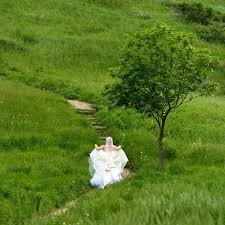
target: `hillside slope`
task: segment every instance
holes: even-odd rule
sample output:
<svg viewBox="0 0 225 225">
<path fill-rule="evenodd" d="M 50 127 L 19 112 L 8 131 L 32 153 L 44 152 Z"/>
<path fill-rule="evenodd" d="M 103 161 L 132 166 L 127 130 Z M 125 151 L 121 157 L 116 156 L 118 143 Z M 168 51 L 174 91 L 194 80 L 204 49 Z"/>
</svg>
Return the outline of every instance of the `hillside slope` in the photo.
<svg viewBox="0 0 225 225">
<path fill-rule="evenodd" d="M 37 215 L 45 215 L 54 209 L 61 206 L 69 199 L 73 199 L 90 190 L 88 183 L 88 173 L 87 154 L 92 147 L 98 140 L 97 136 L 95 132 L 83 117 L 73 112 L 61 97 L 19 84 L 0 79 L 0 103 L 1 107 L 0 114 L 0 175 L 1 179 L 0 192 L 0 224 L 4 225 L 13 224 L 23 224 L 33 216 Z"/>
<path fill-rule="evenodd" d="M 77 94 L 84 98 L 88 93 L 94 94 L 98 96 L 105 84 L 109 82 L 111 78 L 107 74 L 110 67 L 116 64 L 116 60 L 118 52 L 122 45 L 128 34 L 141 29 L 149 28 L 157 21 L 164 22 L 175 27 L 176 30 L 188 32 L 195 32 L 194 28 L 195 24 L 187 23 L 180 17 L 175 14 L 172 9 L 165 6 L 164 1 L 154 0 L 144 0 L 136 2 L 131 0 L 121 2 L 118 0 L 99 0 L 95 1 L 89 0 L 76 1 L 66 0 L 58 0 L 40 1 L 36 2 L 29 0 L 25 1 L 19 0 L 16 2 L 6 0 L 2 0 L 0 4 L 0 20 L 2 24 L 0 32 L 0 41 L 1 65 L 5 75 L 22 80 L 24 82 L 35 85 L 42 88 L 51 90 L 62 89 L 60 93 L 67 97 L 71 95 L 71 91 L 58 85 L 58 81 L 69 83 L 76 87 Z M 213 53 L 225 59 L 225 47 L 220 44 L 216 44 L 199 41 L 199 44 L 209 48 Z M 205 6 L 210 6 L 225 13 L 225 2 L 209 0 L 203 2 Z M 221 81 L 224 80 L 223 74 L 219 71 L 212 75 Z"/>
<path fill-rule="evenodd" d="M 102 105 L 96 117 L 108 127 L 107 133 L 113 136 L 116 143 L 122 143 L 130 161 L 128 165 L 135 172 L 135 176 L 101 191 L 93 189 L 88 185 L 89 179 L 87 157 L 95 142 L 99 142 L 99 137 L 84 118 L 70 110 L 62 96 L 69 98 L 78 98 L 96 103 L 103 98 L 100 94 L 105 84 L 111 81 L 107 70 L 116 64 L 117 56 L 127 36 L 134 31 L 151 27 L 154 23 L 160 21 L 173 26 L 177 31 L 196 32 L 195 24 L 187 22 L 164 4 L 168 1 L 152 0 L 143 0 L 139 1 L 129 0 L 52 0 L 44 1 L 20 0 L 14 1 L 0 0 L 0 77 L 0 175 L 1 179 L 0 192 L 0 224 L 7 225 L 39 225 L 43 224 L 54 225 L 70 224 L 83 225 L 148 224 L 183 225 L 214 225 L 225 224 L 224 176 L 225 172 L 225 129 L 224 96 L 217 97 L 201 98 L 183 107 L 169 118 L 165 140 L 166 154 L 166 167 L 164 172 L 159 172 L 156 140 L 157 128 L 155 122 L 131 110 L 118 109 L 109 111 Z M 225 58 L 225 48 L 223 44 L 206 42 L 199 39 L 197 44 L 207 48 L 223 62 Z M 74 208 L 64 215 L 52 219 L 47 216 L 53 210 L 63 206 L 66 201 L 75 198 L 79 200 Z M 203 4 L 225 13 L 225 4 L 223 0 L 200 0 Z M 224 67 L 210 74 L 210 78 L 225 86 Z M 184 2 L 179 0 L 171 2 Z"/>
</svg>

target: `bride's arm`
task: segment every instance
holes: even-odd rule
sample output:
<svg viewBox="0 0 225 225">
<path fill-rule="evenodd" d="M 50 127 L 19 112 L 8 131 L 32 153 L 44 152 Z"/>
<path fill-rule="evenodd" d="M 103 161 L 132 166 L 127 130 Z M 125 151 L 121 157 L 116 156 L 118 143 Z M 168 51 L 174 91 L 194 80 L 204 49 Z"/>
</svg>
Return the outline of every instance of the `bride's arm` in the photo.
<svg viewBox="0 0 225 225">
<path fill-rule="evenodd" d="M 98 150 L 104 150 L 104 145 L 98 146 L 96 143 L 95 145 L 95 149 Z"/>
<path fill-rule="evenodd" d="M 120 150 L 122 148 L 120 144 L 119 146 L 113 146 L 114 150 Z"/>
</svg>

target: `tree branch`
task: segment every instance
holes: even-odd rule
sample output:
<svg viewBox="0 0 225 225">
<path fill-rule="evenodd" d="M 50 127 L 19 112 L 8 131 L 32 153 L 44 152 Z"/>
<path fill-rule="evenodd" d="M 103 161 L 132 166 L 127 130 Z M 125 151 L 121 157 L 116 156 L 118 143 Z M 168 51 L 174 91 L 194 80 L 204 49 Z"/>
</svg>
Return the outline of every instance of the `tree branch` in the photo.
<svg viewBox="0 0 225 225">
<path fill-rule="evenodd" d="M 161 126 L 160 120 L 159 117 L 155 116 L 153 113 L 152 115 L 156 121 L 159 127 Z"/>
</svg>

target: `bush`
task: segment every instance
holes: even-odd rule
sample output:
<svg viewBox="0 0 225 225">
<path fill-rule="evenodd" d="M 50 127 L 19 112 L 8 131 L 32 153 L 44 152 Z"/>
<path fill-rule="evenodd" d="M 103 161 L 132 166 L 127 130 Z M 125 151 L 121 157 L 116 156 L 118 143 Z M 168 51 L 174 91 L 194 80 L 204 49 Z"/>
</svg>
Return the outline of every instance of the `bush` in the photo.
<svg viewBox="0 0 225 225">
<path fill-rule="evenodd" d="M 216 41 L 221 43 L 225 43 L 225 31 L 223 26 L 219 26 L 218 24 L 210 24 L 212 25 L 204 26 L 198 26 L 196 30 L 200 38 L 201 38 L 207 41 Z"/>
<path fill-rule="evenodd" d="M 220 12 L 215 12 L 214 19 L 214 21 L 219 22 L 225 23 L 225 14 L 224 14 Z"/>
<path fill-rule="evenodd" d="M 218 11 L 213 10 L 211 7 L 204 7 L 202 3 L 191 3 L 193 4 L 185 3 L 181 3 L 175 4 L 177 3 L 173 4 L 168 4 L 168 5 L 173 7 L 178 10 L 179 14 L 180 14 L 188 21 L 198 23 L 204 25 L 208 25 L 213 22 L 221 23 L 225 23 L 225 14 Z"/>
<path fill-rule="evenodd" d="M 209 7 L 204 7 L 202 3 L 194 3 L 190 4 L 186 3 L 180 3 L 176 4 L 170 4 L 170 7 L 171 6 L 178 10 L 179 14 L 180 14 L 188 21 L 200 24 L 197 28 L 196 30 L 200 38 L 201 38 L 207 41 L 214 41 L 222 43 L 225 43 L 225 29 L 224 25 L 225 21 L 225 14 L 222 13 L 218 11 L 216 11 Z"/>
<path fill-rule="evenodd" d="M 192 22 L 199 23 L 204 25 L 208 25 L 213 19 L 215 15 L 213 9 L 209 7 L 204 7 L 202 3 L 195 3 L 191 4 L 185 3 L 180 3 L 174 6 L 181 12 L 181 13 L 185 18 L 187 20 Z"/>
</svg>

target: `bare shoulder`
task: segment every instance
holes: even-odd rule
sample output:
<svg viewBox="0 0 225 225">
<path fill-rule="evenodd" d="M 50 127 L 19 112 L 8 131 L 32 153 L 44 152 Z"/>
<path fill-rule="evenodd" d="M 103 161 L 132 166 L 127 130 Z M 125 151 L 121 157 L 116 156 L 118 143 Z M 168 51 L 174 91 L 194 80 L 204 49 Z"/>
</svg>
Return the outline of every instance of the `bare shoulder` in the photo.
<svg viewBox="0 0 225 225">
<path fill-rule="evenodd" d="M 121 149 L 121 145 L 117 146 L 113 145 L 113 150 L 120 150 Z"/>
<path fill-rule="evenodd" d="M 96 150 L 104 150 L 105 149 L 105 145 L 97 146 L 98 145 L 95 146 Z"/>
</svg>

